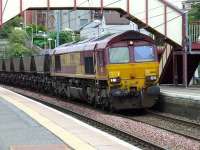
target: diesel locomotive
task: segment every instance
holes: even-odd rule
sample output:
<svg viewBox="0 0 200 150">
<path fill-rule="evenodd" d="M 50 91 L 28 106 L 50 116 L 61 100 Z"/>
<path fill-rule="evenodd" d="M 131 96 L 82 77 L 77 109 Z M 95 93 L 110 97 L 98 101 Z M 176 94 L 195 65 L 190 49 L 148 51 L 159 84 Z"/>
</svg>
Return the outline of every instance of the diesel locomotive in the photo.
<svg viewBox="0 0 200 150">
<path fill-rule="evenodd" d="M 25 88 L 30 88 L 41 92 L 45 92 L 64 97 L 70 98 L 74 100 L 78 99 L 94 105 L 95 106 L 100 106 L 112 110 L 149 108 L 154 105 L 160 92 L 158 84 L 157 86 L 159 74 L 159 66 L 156 48 L 153 40 L 148 36 L 135 31 L 125 31 L 127 32 L 105 35 L 100 37 L 74 43 L 70 43 L 56 48 L 50 51 L 46 51 L 39 55 L 29 56 L 25 56 L 17 58 L 0 59 L 0 82 L 4 84 L 8 84 Z"/>
</svg>

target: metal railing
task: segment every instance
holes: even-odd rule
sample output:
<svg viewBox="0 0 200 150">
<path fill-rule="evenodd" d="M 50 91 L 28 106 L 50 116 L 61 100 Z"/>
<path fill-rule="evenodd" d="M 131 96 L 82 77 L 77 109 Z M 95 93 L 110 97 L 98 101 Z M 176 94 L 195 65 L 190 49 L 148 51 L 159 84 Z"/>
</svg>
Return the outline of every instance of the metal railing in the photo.
<svg viewBox="0 0 200 150">
<path fill-rule="evenodd" d="M 192 44 L 193 43 L 198 42 L 200 42 L 200 22 L 196 23 L 193 23 L 189 25 L 189 35 L 191 39 Z"/>
</svg>

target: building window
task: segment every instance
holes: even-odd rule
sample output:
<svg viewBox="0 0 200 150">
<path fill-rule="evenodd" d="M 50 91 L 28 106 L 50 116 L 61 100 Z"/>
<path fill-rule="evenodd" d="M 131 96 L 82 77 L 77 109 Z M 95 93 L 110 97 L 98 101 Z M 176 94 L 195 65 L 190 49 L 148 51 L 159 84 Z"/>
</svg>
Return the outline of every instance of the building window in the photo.
<svg viewBox="0 0 200 150">
<path fill-rule="evenodd" d="M 88 23 L 88 19 L 80 19 L 80 25 L 81 27 L 87 24 Z"/>
</svg>

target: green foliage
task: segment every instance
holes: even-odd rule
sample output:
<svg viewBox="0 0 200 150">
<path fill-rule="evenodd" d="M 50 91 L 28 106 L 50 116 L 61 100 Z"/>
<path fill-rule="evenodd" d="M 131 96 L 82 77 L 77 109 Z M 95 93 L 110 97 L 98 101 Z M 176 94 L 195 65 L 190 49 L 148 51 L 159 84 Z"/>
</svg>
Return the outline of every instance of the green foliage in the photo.
<svg viewBox="0 0 200 150">
<path fill-rule="evenodd" d="M 24 46 L 23 44 L 19 43 L 12 43 L 9 48 L 8 53 L 8 57 L 19 57 L 27 55 L 31 55 L 32 54 L 32 50 L 29 49 Z"/>
<path fill-rule="evenodd" d="M 192 4 L 192 9 L 189 13 L 188 16 L 189 14 L 189 21 L 190 23 L 194 21 L 200 20 L 200 4 L 194 4 L 193 6 Z"/>
<path fill-rule="evenodd" d="M 8 57 L 17 57 L 26 55 L 30 55 L 35 52 L 25 46 L 26 45 L 26 41 L 28 41 L 26 33 L 24 30 L 14 29 L 13 28 L 9 34 L 8 33 L 9 44 L 8 53 Z"/>
<path fill-rule="evenodd" d="M 15 30 L 16 29 L 12 29 L 11 33 L 8 34 L 8 36 L 10 43 L 16 43 L 23 44 L 24 46 L 26 39 L 27 41 L 27 36 L 25 31 L 17 29 Z"/>
<path fill-rule="evenodd" d="M 76 42 L 80 41 L 80 34 L 76 34 L 75 36 L 75 40 Z"/>
<path fill-rule="evenodd" d="M 39 36 L 35 36 L 34 39 L 33 43 L 35 44 L 33 45 L 36 45 L 40 47 L 41 48 L 45 48 L 45 45 L 47 45 L 47 38 L 46 38 Z"/>
<path fill-rule="evenodd" d="M 14 18 L 6 23 L 6 25 L 5 23 L 0 31 L 0 38 L 8 38 L 8 36 L 12 31 L 14 27 L 20 27 L 20 22 L 21 24 L 22 20 L 20 17 L 16 17 Z"/>
<path fill-rule="evenodd" d="M 72 42 L 73 41 L 72 34 L 71 32 L 67 32 L 61 31 L 63 32 L 60 32 L 59 36 L 60 40 L 60 42 L 59 40 L 60 45 L 66 43 Z M 49 35 L 49 37 L 53 39 L 54 41 L 56 39 L 57 35 L 57 33 L 55 32 L 51 32 Z"/>
<path fill-rule="evenodd" d="M 40 31 L 47 32 L 47 31 L 46 27 L 42 25 L 30 24 L 26 27 L 26 31 L 30 37 L 31 35 L 32 37 L 32 31 L 33 29 L 33 34 L 37 34 L 39 30 Z"/>
<path fill-rule="evenodd" d="M 36 52 L 26 47 L 26 45 L 29 41 L 30 43 L 30 37 L 28 40 L 28 35 L 30 35 L 32 34 L 32 30 L 27 28 L 27 34 L 22 28 L 22 23 L 21 25 L 22 19 L 23 18 L 17 17 L 14 18 L 6 23 L 7 24 L 4 24 L 0 31 L 0 38 L 8 39 L 9 40 L 9 44 L 8 49 L 6 52 L 6 57 L 17 57 L 25 55 L 30 55 L 34 53 Z M 38 30 L 44 30 L 45 32 L 45 28 L 42 26 L 38 26 Z M 33 25 L 30 26 L 32 26 L 35 28 L 37 28 Z M 18 26 L 18 30 L 17 28 Z"/>
<path fill-rule="evenodd" d="M 57 38 L 57 33 L 55 32 L 49 32 L 48 36 L 44 38 L 42 35 L 38 35 L 34 37 L 34 44 L 42 48 L 44 48 L 46 44 L 46 48 L 47 47 L 49 46 L 49 42 L 51 43 L 51 48 L 55 48 L 55 41 Z M 80 36 L 79 35 L 75 35 L 75 37 L 72 36 L 74 36 L 72 32 L 63 31 L 59 33 L 60 42 L 59 40 L 60 45 L 65 44 L 63 43 L 68 43 L 73 42 L 73 37 L 75 41 L 79 41 L 80 40 Z M 52 39 L 51 40 L 51 41 L 48 41 L 48 38 Z"/>
</svg>

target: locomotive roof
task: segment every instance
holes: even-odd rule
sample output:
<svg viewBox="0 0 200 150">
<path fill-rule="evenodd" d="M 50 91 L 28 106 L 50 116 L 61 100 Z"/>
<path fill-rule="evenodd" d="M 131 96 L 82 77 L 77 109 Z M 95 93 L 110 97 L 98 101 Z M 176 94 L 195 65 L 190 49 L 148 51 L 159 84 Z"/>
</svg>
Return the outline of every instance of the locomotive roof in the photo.
<svg viewBox="0 0 200 150">
<path fill-rule="evenodd" d="M 94 50 L 96 46 L 96 49 L 104 49 L 111 44 L 117 42 L 127 40 L 141 40 L 146 41 L 153 42 L 152 38 L 151 38 L 148 36 L 133 30 L 132 31 L 128 31 L 120 33 L 111 34 L 102 36 L 98 38 L 95 38 L 89 39 L 75 43 L 72 43 L 61 46 L 54 49 L 54 54 L 59 54 L 73 52 L 78 52 L 83 51 Z"/>
</svg>

